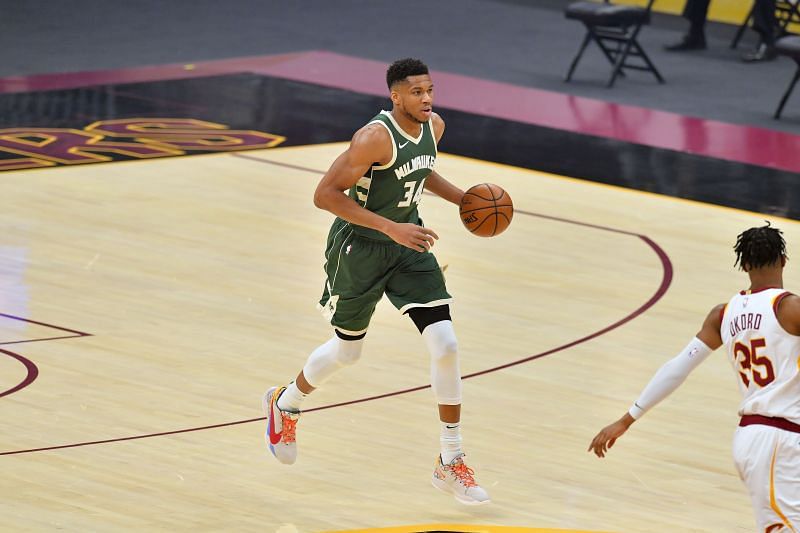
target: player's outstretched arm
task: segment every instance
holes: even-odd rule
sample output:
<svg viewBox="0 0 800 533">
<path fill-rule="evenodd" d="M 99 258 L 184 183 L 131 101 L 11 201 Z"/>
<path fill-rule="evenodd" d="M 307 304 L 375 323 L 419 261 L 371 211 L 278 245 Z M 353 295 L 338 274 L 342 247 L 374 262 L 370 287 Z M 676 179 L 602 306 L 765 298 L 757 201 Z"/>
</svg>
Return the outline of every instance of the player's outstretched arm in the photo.
<svg viewBox="0 0 800 533">
<path fill-rule="evenodd" d="M 691 372 L 716 349 L 723 343 L 720 334 L 721 316 L 725 305 L 717 305 L 709 312 L 700 330 L 683 351 L 663 365 L 652 378 L 628 412 L 611 424 L 605 427 L 593 438 L 587 451 L 592 451 L 601 459 L 607 452 L 638 418 L 676 390 Z"/>
<path fill-rule="evenodd" d="M 417 251 L 429 250 L 438 236 L 433 230 L 413 224 L 395 222 L 365 209 L 344 193 L 357 183 L 374 162 L 387 163 L 392 157 L 392 140 L 384 127 L 376 124 L 370 124 L 360 129 L 355 133 L 347 150 L 336 159 L 318 184 L 314 196 L 315 207 L 326 210 L 351 223 L 381 231 L 400 244 Z"/>
</svg>

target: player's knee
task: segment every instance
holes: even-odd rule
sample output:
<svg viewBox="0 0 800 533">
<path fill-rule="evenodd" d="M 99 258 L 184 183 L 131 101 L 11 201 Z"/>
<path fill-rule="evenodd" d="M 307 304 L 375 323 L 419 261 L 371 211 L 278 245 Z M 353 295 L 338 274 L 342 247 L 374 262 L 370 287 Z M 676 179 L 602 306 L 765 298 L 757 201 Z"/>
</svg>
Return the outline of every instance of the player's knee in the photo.
<svg viewBox="0 0 800 533">
<path fill-rule="evenodd" d="M 343 366 L 349 366 L 355 364 L 360 359 L 362 350 L 363 339 L 355 340 L 344 340 L 340 339 L 336 358 L 339 364 Z"/>
<path fill-rule="evenodd" d="M 431 359 L 438 367 L 445 367 L 456 366 L 458 363 L 458 342 L 455 335 L 451 334 L 440 335 L 429 337 L 428 348 L 431 354 Z"/>
<path fill-rule="evenodd" d="M 457 360 L 458 354 L 458 344 L 456 338 L 445 340 L 437 345 L 431 353 L 432 358 L 439 364 L 451 364 Z"/>
<path fill-rule="evenodd" d="M 458 342 L 451 321 L 447 320 L 429 325 L 423 332 L 423 337 L 426 343 L 433 362 L 437 365 L 442 366 L 449 366 L 457 364 L 458 352 Z"/>
</svg>

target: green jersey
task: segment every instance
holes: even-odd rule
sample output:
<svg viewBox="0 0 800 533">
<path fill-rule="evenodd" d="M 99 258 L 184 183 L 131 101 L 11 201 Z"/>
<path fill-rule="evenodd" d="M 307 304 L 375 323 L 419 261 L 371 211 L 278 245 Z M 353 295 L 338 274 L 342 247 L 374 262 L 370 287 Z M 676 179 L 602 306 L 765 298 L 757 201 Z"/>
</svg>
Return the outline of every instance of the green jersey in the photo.
<svg viewBox="0 0 800 533">
<path fill-rule="evenodd" d="M 395 222 L 421 224 L 417 208 L 423 192 L 426 178 L 434 167 L 437 153 L 437 148 L 431 120 L 421 125 L 421 131 L 417 139 L 403 131 L 388 111 L 382 111 L 367 124 L 379 123 L 388 130 L 392 144 L 392 159 L 385 165 L 373 164 L 365 174 L 349 192 L 349 196 L 363 207 Z M 372 229 L 351 224 L 356 234 L 367 238 L 384 241 L 392 241 L 387 235 Z"/>
<path fill-rule="evenodd" d="M 337 218 L 331 227 L 326 245 L 325 261 L 326 283 L 318 306 L 337 330 L 348 335 L 359 335 L 366 332 L 378 301 L 385 295 L 402 314 L 415 307 L 434 307 L 449 304 L 453 299 L 447 291 L 441 270 L 433 253 L 409 249 L 396 243 L 383 233 Z M 368 123 L 379 124 L 389 132 L 392 145 L 392 159 L 385 165 L 374 163 L 349 191 L 349 196 L 364 208 L 396 222 L 422 224 L 417 209 L 426 181 L 435 163 L 437 149 L 431 121 L 422 124 L 420 134 L 415 139 L 401 129 L 389 112 L 383 110 Z"/>
</svg>

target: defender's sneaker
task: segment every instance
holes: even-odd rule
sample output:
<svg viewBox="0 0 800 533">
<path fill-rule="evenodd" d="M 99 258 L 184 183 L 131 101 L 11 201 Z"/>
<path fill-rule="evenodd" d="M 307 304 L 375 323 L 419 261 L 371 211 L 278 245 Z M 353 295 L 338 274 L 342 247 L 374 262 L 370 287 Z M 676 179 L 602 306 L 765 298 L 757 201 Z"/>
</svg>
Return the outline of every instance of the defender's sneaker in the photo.
<svg viewBox="0 0 800 533">
<path fill-rule="evenodd" d="M 297 449 L 295 433 L 297 421 L 301 413 L 284 411 L 277 406 L 277 400 L 286 387 L 273 387 L 264 394 L 262 404 L 267 417 L 267 426 L 265 434 L 265 440 L 271 452 L 281 463 L 292 464 L 296 461 Z"/>
<path fill-rule="evenodd" d="M 448 464 L 442 464 L 441 455 L 437 457 L 436 464 L 432 479 L 433 486 L 445 492 L 450 493 L 461 503 L 469 505 L 478 505 L 490 503 L 489 494 L 476 483 L 473 470 L 467 467 L 463 460 L 464 454 L 460 454 Z"/>
</svg>

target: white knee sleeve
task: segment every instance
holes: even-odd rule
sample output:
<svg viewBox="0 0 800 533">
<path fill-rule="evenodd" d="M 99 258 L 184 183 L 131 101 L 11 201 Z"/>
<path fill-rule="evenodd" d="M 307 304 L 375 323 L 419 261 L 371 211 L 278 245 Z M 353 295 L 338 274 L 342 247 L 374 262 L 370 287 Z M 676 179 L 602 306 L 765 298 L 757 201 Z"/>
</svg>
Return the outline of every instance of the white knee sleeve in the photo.
<svg viewBox="0 0 800 533">
<path fill-rule="evenodd" d="M 356 363 L 360 358 L 364 339 L 352 340 L 343 340 L 335 336 L 313 351 L 303 369 L 303 373 L 309 384 L 316 388 L 321 385 L 337 371 L 342 368 Z"/>
<path fill-rule="evenodd" d="M 458 346 L 452 322 L 447 319 L 427 326 L 422 334 L 431 356 L 431 382 L 433 390 L 439 404 L 448 405 L 461 405 L 461 380 L 458 353 Z"/>
</svg>

